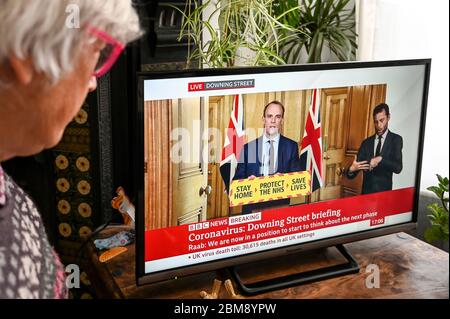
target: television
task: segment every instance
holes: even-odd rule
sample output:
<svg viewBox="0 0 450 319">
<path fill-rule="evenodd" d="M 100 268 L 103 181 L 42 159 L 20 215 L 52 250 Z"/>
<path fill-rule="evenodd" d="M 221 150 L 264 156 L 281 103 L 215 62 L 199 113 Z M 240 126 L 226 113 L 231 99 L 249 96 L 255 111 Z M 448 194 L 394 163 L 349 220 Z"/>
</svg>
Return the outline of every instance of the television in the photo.
<svg viewBox="0 0 450 319">
<path fill-rule="evenodd" d="M 146 284 L 219 269 L 229 269 L 247 294 L 358 271 L 358 265 L 342 244 L 416 228 L 428 88 L 431 59 L 415 60 L 378 61 L 174 71 L 170 72 L 142 72 L 138 74 L 138 102 L 136 115 L 135 146 L 132 154 L 137 191 L 136 198 L 136 276 L 138 284 Z M 347 259 L 347 263 L 311 273 L 247 285 L 241 282 L 235 266 L 290 254 L 294 252 L 336 246 Z"/>
</svg>

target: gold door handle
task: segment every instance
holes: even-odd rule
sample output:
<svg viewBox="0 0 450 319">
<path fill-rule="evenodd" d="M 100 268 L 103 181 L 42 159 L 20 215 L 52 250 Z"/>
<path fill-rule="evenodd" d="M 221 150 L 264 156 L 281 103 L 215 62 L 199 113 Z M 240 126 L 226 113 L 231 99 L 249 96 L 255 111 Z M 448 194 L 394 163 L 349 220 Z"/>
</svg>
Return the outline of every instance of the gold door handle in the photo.
<svg viewBox="0 0 450 319">
<path fill-rule="evenodd" d="M 206 185 L 208 186 L 202 187 L 200 188 L 199 192 L 199 196 L 201 196 L 206 195 L 207 196 L 211 194 L 212 188 L 210 185 Z"/>
</svg>

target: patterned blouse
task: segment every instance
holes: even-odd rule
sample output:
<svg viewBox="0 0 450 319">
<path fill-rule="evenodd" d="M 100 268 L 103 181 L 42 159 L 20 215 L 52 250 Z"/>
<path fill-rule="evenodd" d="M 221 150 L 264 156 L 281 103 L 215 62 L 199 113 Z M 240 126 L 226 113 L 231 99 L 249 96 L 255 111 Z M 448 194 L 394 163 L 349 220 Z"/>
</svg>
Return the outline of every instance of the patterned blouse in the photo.
<svg viewBox="0 0 450 319">
<path fill-rule="evenodd" d="M 4 172 L 0 165 L 0 299 L 7 298 L 67 298 L 68 292 L 65 283 L 65 275 L 64 268 L 54 250 L 49 243 L 41 217 L 32 201 L 16 183 Z"/>
</svg>

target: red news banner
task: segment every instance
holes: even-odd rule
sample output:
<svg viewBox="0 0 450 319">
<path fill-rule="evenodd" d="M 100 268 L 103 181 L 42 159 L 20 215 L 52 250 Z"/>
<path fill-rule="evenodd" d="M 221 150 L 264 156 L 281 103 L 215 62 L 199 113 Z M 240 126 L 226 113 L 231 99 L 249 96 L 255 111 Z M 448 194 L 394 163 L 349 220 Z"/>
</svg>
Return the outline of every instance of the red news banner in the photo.
<svg viewBox="0 0 450 319">
<path fill-rule="evenodd" d="M 409 212 L 413 211 L 414 187 L 376 193 L 323 202 L 294 206 L 273 210 L 267 210 L 260 214 L 239 215 L 228 218 L 223 218 L 197 223 L 149 231 L 145 231 L 145 261 L 149 261 L 232 246 L 280 237 L 288 235 L 299 234 L 325 228 L 369 220 L 371 226 L 383 225 L 387 216 Z"/>
</svg>

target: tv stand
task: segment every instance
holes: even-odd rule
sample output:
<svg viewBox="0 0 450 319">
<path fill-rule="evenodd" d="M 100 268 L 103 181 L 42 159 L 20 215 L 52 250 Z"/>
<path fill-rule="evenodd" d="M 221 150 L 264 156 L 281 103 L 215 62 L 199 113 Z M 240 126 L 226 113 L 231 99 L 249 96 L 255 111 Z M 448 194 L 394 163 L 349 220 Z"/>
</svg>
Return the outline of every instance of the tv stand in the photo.
<svg viewBox="0 0 450 319">
<path fill-rule="evenodd" d="M 348 262 L 308 271 L 296 273 L 280 277 L 249 283 L 244 283 L 244 282 L 238 272 L 239 266 L 229 268 L 229 270 L 236 283 L 242 292 L 247 295 L 253 295 L 288 287 L 295 286 L 345 275 L 349 274 L 358 273 L 360 269 L 356 261 L 343 245 L 335 245 L 337 249 Z"/>
<path fill-rule="evenodd" d="M 428 299 L 439 298 L 448 299 L 449 294 L 448 287 L 448 253 L 404 233 L 399 233 L 345 244 L 346 248 L 357 258 L 361 271 L 355 274 L 330 280 L 262 293 L 252 298 L 276 299 L 353 298 L 387 298 Z M 91 240 L 84 248 L 81 268 L 85 270 L 91 283 L 92 292 L 96 298 L 147 298 L 184 300 L 202 298 L 199 294 L 200 291 L 212 292 L 214 279 L 218 278 L 226 288 L 225 282 L 231 274 L 221 273 L 214 271 L 179 278 L 174 280 L 141 286 L 136 286 L 135 269 L 135 243 L 127 246 L 128 250 L 105 263 L 100 263 L 98 258 L 100 254 Z M 247 268 L 245 264 L 238 270 L 244 282 L 253 282 L 276 277 L 283 277 L 291 274 L 343 263 L 345 259 L 336 248 L 306 251 L 272 261 L 265 260 L 248 266 L 258 265 L 258 268 Z M 370 264 L 379 265 L 380 288 L 370 290 L 366 285 L 366 280 L 370 274 L 363 270 Z M 227 289 L 220 288 L 216 298 L 221 299 L 239 298 L 244 297 L 242 291 L 236 291 L 237 296 L 231 295 Z M 108 227 L 100 233 L 101 237 L 108 237 L 124 229 Z M 237 288 L 236 282 L 232 279 L 231 283 Z"/>
</svg>

